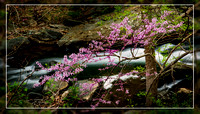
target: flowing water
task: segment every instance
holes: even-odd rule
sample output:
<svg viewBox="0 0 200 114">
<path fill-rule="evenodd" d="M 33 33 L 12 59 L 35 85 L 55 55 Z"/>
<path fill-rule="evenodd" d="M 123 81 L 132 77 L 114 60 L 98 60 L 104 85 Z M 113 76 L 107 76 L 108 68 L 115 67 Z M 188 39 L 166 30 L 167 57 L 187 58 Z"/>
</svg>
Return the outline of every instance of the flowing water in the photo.
<svg viewBox="0 0 200 114">
<path fill-rule="evenodd" d="M 33 70 L 38 69 L 38 66 L 34 63 L 37 61 L 38 61 L 44 65 L 52 65 L 58 62 L 63 62 L 63 57 L 48 57 L 50 58 L 45 58 L 39 59 L 23 68 L 13 68 L 8 65 L 7 66 L 7 80 L 9 83 L 13 83 L 15 81 L 23 81 L 27 76 L 31 74 Z M 106 59 L 104 60 L 87 64 L 87 68 L 81 73 L 77 76 L 79 80 L 80 79 L 86 79 L 94 77 L 99 77 L 104 76 L 105 73 L 102 73 L 98 71 L 98 68 L 102 68 L 108 63 L 108 59 Z M 39 82 L 40 76 L 53 74 L 52 73 L 54 72 L 49 72 L 45 70 L 38 70 L 40 71 L 36 71 L 32 74 L 31 78 L 26 81 L 27 83 L 26 87 L 31 88 L 34 86 L 32 85 Z M 156 49 L 156 60 L 160 63 L 162 63 L 163 58 L 164 60 L 164 54 L 166 53 L 162 53 L 158 52 L 158 48 L 159 49 L 162 51 L 166 50 L 170 50 L 176 45 L 170 44 L 165 44 Z M 123 64 L 127 64 L 133 68 L 137 66 L 145 66 L 145 58 L 143 57 L 142 58 L 135 60 L 123 62 L 125 63 Z M 183 58 L 180 62 L 191 65 L 193 64 L 193 54 L 189 54 Z M 174 51 L 168 62 L 175 60 L 172 58 L 177 57 L 184 53 L 184 51 L 178 50 Z M 142 48 L 137 48 L 134 52 L 133 54 L 136 56 L 139 56 L 144 54 L 144 49 Z M 130 57 L 132 56 L 130 52 L 130 48 L 128 48 L 124 50 L 123 49 L 122 54 L 123 56 Z M 111 57 L 111 59 L 115 59 L 115 63 L 119 62 L 117 57 Z M 199 61 L 200 57 L 200 53 L 197 53 L 197 58 Z M 173 84 L 165 85 L 165 87 L 172 86 L 176 84 L 177 83 Z M 160 91 L 163 89 L 165 89 L 164 86 L 157 89 Z M 0 67 L 4 66 L 2 65 L 4 64 L 0 64 Z M 118 53 L 117 53 L 115 54 L 120 54 Z"/>
</svg>

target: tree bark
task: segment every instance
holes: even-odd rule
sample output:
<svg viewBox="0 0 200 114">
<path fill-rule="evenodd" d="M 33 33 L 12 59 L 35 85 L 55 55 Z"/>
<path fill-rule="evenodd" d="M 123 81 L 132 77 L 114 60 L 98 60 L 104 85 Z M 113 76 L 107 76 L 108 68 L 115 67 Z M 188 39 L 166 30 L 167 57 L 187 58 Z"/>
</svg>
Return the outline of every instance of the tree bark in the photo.
<svg viewBox="0 0 200 114">
<path fill-rule="evenodd" d="M 145 64 L 146 70 L 146 92 L 150 91 L 149 92 L 149 94 L 147 94 L 146 101 L 146 106 L 152 106 L 153 102 L 152 97 L 156 98 L 157 94 L 157 85 L 158 81 L 155 83 L 154 83 L 153 82 L 156 75 L 155 76 L 155 72 L 157 72 L 156 67 L 156 63 L 152 57 L 151 55 L 147 55 L 146 57 L 145 55 L 146 66 Z M 149 44 L 145 46 L 145 54 L 149 53 L 153 55 L 154 56 L 155 51 L 154 47 L 150 44 Z M 151 85 L 152 83 L 154 84 L 152 86 Z M 151 87 L 150 89 L 150 85 Z"/>
</svg>

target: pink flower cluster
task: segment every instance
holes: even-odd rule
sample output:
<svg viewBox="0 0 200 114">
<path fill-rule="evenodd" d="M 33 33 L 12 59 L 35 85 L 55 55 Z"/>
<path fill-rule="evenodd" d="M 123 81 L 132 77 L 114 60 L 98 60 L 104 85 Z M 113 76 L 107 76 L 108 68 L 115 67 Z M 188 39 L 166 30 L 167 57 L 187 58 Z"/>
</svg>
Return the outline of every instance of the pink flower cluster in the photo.
<svg viewBox="0 0 200 114">
<path fill-rule="evenodd" d="M 105 95 L 104 93 L 100 98 L 96 98 L 92 100 L 95 101 L 97 101 L 97 103 L 93 105 L 91 105 L 92 109 L 95 109 L 95 107 L 99 106 L 100 103 L 107 104 L 111 104 L 111 101 L 106 101 L 108 100 L 102 99 L 106 96 Z"/>
<path fill-rule="evenodd" d="M 115 56 L 115 53 L 124 50 L 126 46 L 129 46 L 136 47 L 138 44 L 147 45 L 151 43 L 151 39 L 160 34 L 167 33 L 174 31 L 178 28 L 183 25 L 183 22 L 178 23 L 177 25 L 173 25 L 171 21 L 170 20 L 166 20 L 164 19 L 172 13 L 173 12 L 165 11 L 164 10 L 164 14 L 158 19 L 154 16 L 150 21 L 146 15 L 142 21 L 145 25 L 141 25 L 138 29 L 134 30 L 133 30 L 132 26 L 128 24 L 128 17 L 125 17 L 121 23 L 113 23 L 110 27 L 112 30 L 109 35 L 110 36 L 103 36 L 100 31 L 98 33 L 101 39 L 98 41 L 93 40 L 89 45 L 87 48 L 81 48 L 79 49 L 79 53 L 73 53 L 69 56 L 65 55 L 64 58 L 64 63 L 58 63 L 54 65 L 49 68 L 45 68 L 41 63 L 37 62 L 35 63 L 43 70 L 51 71 L 55 71 L 54 75 L 49 76 L 45 76 L 43 77 L 41 82 L 33 85 L 36 87 L 42 85 L 47 81 L 52 78 L 55 78 L 55 81 L 59 80 L 68 81 L 77 81 L 77 79 L 71 79 L 70 77 L 83 71 L 86 66 L 87 68 L 87 63 L 93 62 L 97 62 L 102 60 L 107 59 L 109 60 L 106 67 L 98 70 L 103 70 L 111 68 L 113 66 L 114 66 L 118 65 L 114 63 L 115 60 L 111 58 L 111 56 Z M 102 82 L 102 79 L 92 79 L 97 83 L 91 84 L 83 84 L 81 90 L 83 91 L 87 89 L 91 90 L 94 85 L 94 84 Z M 111 104 L 111 101 L 107 101 L 102 98 L 106 95 L 104 94 L 99 98 L 94 99 L 94 101 L 98 101 L 95 105 L 91 105 L 92 109 L 99 105 L 100 101 L 102 103 Z M 115 90 L 118 91 L 125 91 L 126 94 L 130 94 L 128 89 L 125 90 L 123 86 L 124 83 L 119 80 L 119 82 L 114 85 L 119 85 L 120 89 Z M 122 46 L 120 50 L 113 49 L 112 46 L 118 43 L 121 42 Z M 119 74 L 119 77 L 125 75 L 130 75 L 134 73 L 139 73 L 136 71 L 131 71 L 131 72 L 124 74 Z M 120 100 L 118 100 L 114 103 L 119 104 Z M 101 56 L 103 55 L 99 52 L 104 52 L 104 57 Z M 146 74 L 147 76 L 151 74 Z M 95 57 L 99 57 L 100 58 L 95 58 Z"/>
</svg>

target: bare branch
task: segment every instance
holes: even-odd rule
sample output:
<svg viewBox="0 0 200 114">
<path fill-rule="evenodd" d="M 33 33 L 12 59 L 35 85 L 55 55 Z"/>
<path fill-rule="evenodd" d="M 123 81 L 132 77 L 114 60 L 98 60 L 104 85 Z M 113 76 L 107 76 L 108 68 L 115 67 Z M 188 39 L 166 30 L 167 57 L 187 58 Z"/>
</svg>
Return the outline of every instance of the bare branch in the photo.
<svg viewBox="0 0 200 114">
<path fill-rule="evenodd" d="M 149 89 L 147 92 L 147 96 L 149 93 L 149 91 L 152 87 L 153 84 L 154 86 L 154 84 L 162 74 L 163 73 L 169 68 L 176 63 L 185 56 L 190 53 L 193 53 L 193 51 L 187 51 L 187 52 L 183 54 L 177 58 L 175 58 L 177 59 L 172 62 L 166 67 L 162 70 L 161 70 L 159 74 L 157 75 L 156 76 L 153 81 L 152 84 L 151 84 Z"/>
<path fill-rule="evenodd" d="M 191 38 L 189 37 L 193 35 L 194 34 L 190 34 L 184 38 L 181 42 L 172 49 L 165 62 L 164 62 L 162 67 L 164 67 L 168 60 L 172 54 L 177 48 L 180 44 L 184 42 L 188 39 Z"/>
<path fill-rule="evenodd" d="M 10 98 L 7 103 L 7 107 L 11 102 L 11 100 L 12 100 L 14 96 L 17 92 L 19 88 L 20 87 L 21 87 L 24 82 L 29 78 L 30 78 L 35 71 L 33 71 L 30 75 L 26 77 L 16 89 L 14 93 Z"/>
</svg>

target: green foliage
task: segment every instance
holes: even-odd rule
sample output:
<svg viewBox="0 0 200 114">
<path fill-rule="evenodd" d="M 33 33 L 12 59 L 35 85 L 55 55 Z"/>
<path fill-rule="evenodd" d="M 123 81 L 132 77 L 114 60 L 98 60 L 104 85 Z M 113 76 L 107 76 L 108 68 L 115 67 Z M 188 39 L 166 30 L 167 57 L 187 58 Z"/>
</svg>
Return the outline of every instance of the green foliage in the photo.
<svg viewBox="0 0 200 114">
<path fill-rule="evenodd" d="M 26 102 L 24 101 L 28 99 L 27 93 L 28 91 L 28 89 L 23 86 L 27 83 L 23 83 L 22 86 L 21 86 L 18 88 L 19 84 L 18 82 L 14 82 L 13 84 L 8 83 L 8 95 L 10 98 L 13 94 L 14 95 L 12 100 L 11 103 L 13 105 L 23 106 L 23 103 Z M 16 92 L 17 87 L 18 89 L 17 91 Z M 15 96 L 14 94 L 15 92 Z"/>
<path fill-rule="evenodd" d="M 51 96 L 57 92 L 58 91 L 56 87 L 57 86 L 52 83 L 56 80 L 53 79 L 48 80 L 45 84 L 49 89 L 50 87 L 52 91 L 49 91 L 45 92 L 46 95 Z"/>
<path fill-rule="evenodd" d="M 177 93 L 172 93 L 169 97 L 168 99 L 162 99 L 160 98 L 156 100 L 155 98 L 152 98 L 155 105 L 161 107 L 192 107 L 192 94 L 184 94 L 180 93 L 176 94 Z"/>
<path fill-rule="evenodd" d="M 145 105 L 146 97 L 146 92 L 144 91 L 139 91 L 138 93 L 133 96 L 133 98 L 129 98 L 125 100 L 127 101 L 126 107 L 137 107 L 144 106 Z"/>
<path fill-rule="evenodd" d="M 141 97 L 146 96 L 147 92 L 141 91 L 138 92 L 140 93 L 135 94 L 139 97 Z"/>
<path fill-rule="evenodd" d="M 79 87 L 73 86 L 72 86 L 68 88 L 70 89 L 68 90 L 72 90 L 71 91 L 69 94 L 70 97 L 74 99 L 79 99 L 78 92 L 79 94 Z"/>
<path fill-rule="evenodd" d="M 62 100 L 66 102 L 64 103 L 63 107 L 71 107 L 74 106 L 72 105 L 76 103 L 74 102 L 80 100 L 81 99 L 77 96 L 73 96 L 71 97 L 67 97 Z"/>
<path fill-rule="evenodd" d="M 115 10 L 113 11 L 117 12 L 120 12 L 122 10 L 122 6 L 121 5 L 119 6 L 114 6 Z"/>
<path fill-rule="evenodd" d="M 106 21 L 111 20 L 111 16 L 104 16 L 103 19 L 103 21 Z"/>
<path fill-rule="evenodd" d="M 193 50 L 193 47 L 191 46 L 190 45 L 189 50 Z"/>
<path fill-rule="evenodd" d="M 45 95 L 51 96 L 52 94 L 53 93 L 49 91 L 44 93 L 47 94 Z"/>
<path fill-rule="evenodd" d="M 53 100 L 46 100 L 45 103 L 48 104 L 52 104 L 53 102 Z"/>
<path fill-rule="evenodd" d="M 146 68 L 141 66 L 137 66 L 133 69 L 138 71 L 140 72 L 143 72 L 145 69 Z"/>
<path fill-rule="evenodd" d="M 133 99 L 125 99 L 128 101 L 128 105 L 125 106 L 130 107 L 132 107 L 137 106 L 137 102 L 136 105 Z"/>
<path fill-rule="evenodd" d="M 62 100 L 66 102 L 64 103 L 63 107 L 72 107 L 73 105 L 74 103 L 75 105 L 75 102 L 80 100 L 80 97 L 78 95 L 79 91 L 79 87 L 74 86 L 70 86 L 68 90 L 70 91 L 68 95 L 66 96 L 68 97 L 66 97 Z"/>
<path fill-rule="evenodd" d="M 125 16 L 126 17 L 127 16 L 134 17 L 133 20 L 136 20 L 138 18 L 135 16 L 139 15 L 135 13 L 131 13 L 131 11 L 126 11 L 122 12 L 122 8 L 126 8 L 122 6 L 114 6 L 115 10 L 114 11 L 114 15 L 110 16 L 103 16 L 101 21 L 100 21 L 96 23 L 98 26 L 101 26 L 106 23 L 103 21 L 107 21 L 111 20 L 115 21 L 119 20 L 123 20 Z"/>
<path fill-rule="evenodd" d="M 96 25 L 98 26 L 102 26 L 105 22 L 101 20 L 97 22 Z"/>
<path fill-rule="evenodd" d="M 193 76 L 191 75 L 186 75 L 186 79 L 189 80 L 193 80 Z"/>
</svg>

